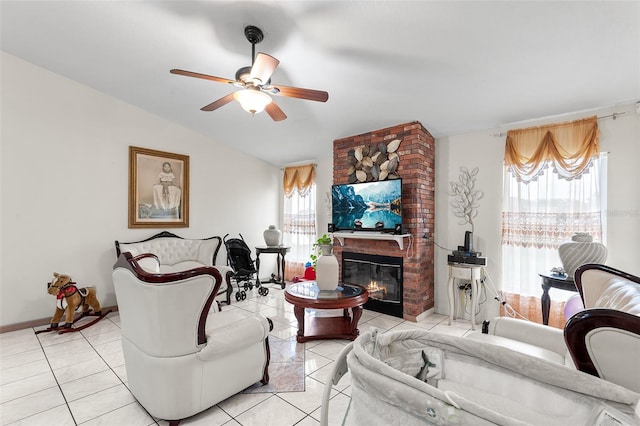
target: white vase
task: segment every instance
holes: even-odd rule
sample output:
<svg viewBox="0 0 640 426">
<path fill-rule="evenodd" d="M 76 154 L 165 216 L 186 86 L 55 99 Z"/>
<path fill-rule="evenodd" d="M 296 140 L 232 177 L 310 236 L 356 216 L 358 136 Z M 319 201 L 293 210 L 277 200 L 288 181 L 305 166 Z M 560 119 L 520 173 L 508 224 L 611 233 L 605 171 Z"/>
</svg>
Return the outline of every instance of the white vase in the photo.
<svg viewBox="0 0 640 426">
<path fill-rule="evenodd" d="M 316 261 L 316 281 L 317 285 L 320 290 L 334 290 L 337 288 L 339 279 L 339 267 L 337 259 L 334 254 L 321 254 Z"/>
<path fill-rule="evenodd" d="M 607 248 L 601 243 L 592 241 L 592 237 L 588 234 L 582 233 L 576 233 L 572 238 L 572 240 L 561 244 L 558 249 L 558 253 L 563 266 L 564 270 L 569 278 L 574 279 L 575 270 L 582 265 L 589 263 L 604 264 L 607 258 L 608 252 Z"/>
<path fill-rule="evenodd" d="M 263 235 L 266 245 L 272 247 L 281 245 L 282 232 L 277 229 L 275 225 L 270 225 L 267 230 L 264 231 Z"/>
</svg>

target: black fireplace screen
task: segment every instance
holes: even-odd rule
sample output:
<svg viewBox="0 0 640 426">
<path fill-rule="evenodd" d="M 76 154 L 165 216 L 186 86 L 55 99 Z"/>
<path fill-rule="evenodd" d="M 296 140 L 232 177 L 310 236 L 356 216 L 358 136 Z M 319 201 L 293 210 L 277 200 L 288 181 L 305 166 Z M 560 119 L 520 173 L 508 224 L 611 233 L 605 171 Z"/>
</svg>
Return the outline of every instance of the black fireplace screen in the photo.
<svg viewBox="0 0 640 426">
<path fill-rule="evenodd" d="M 367 288 L 369 295 L 369 300 L 402 306 L 402 268 L 403 258 L 368 254 L 343 252 L 342 257 L 342 279 L 345 284 L 356 284 Z"/>
</svg>

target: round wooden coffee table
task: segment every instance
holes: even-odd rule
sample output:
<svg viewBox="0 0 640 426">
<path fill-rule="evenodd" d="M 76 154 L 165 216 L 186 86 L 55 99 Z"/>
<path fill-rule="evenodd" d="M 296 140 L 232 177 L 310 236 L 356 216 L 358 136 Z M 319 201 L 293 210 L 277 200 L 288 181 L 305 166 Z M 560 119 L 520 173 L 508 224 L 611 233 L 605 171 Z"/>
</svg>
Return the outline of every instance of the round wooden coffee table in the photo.
<svg viewBox="0 0 640 426">
<path fill-rule="evenodd" d="M 335 291 L 320 291 L 314 281 L 305 281 L 294 283 L 285 290 L 285 300 L 294 305 L 294 313 L 298 323 L 297 341 L 301 343 L 312 340 L 329 339 L 344 339 L 353 340 L 359 335 L 358 322 L 362 314 L 362 305 L 368 301 L 368 292 L 364 287 L 355 285 L 340 285 Z M 305 317 L 305 308 L 324 310 L 329 309 L 343 309 L 343 315 L 336 317 L 318 317 L 310 315 Z M 352 309 L 349 317 L 348 309 Z"/>
</svg>

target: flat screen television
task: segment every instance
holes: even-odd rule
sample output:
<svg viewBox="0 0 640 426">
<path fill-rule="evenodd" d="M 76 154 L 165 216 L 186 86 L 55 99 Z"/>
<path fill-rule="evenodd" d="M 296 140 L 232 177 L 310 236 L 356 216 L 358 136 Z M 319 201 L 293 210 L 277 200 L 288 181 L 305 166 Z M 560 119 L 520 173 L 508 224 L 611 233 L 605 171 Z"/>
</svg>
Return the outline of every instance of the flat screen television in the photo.
<svg viewBox="0 0 640 426">
<path fill-rule="evenodd" d="M 394 231 L 397 225 L 402 225 L 402 179 L 396 179 L 382 181 L 332 185 L 332 222 L 336 231 L 344 230 L 357 231 Z"/>
</svg>

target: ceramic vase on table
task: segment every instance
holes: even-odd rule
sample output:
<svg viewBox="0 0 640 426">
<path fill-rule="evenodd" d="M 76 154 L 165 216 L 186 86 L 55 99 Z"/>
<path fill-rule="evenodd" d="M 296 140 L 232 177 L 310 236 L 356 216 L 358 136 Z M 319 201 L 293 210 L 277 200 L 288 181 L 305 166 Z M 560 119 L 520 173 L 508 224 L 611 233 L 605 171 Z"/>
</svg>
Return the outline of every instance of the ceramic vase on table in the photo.
<svg viewBox="0 0 640 426">
<path fill-rule="evenodd" d="M 338 287 L 339 273 L 339 268 L 337 258 L 332 254 L 332 245 L 321 245 L 320 248 L 321 253 L 316 262 L 316 281 L 317 285 L 320 290 L 334 290 Z"/>
<path fill-rule="evenodd" d="M 272 247 L 278 246 L 281 244 L 282 232 L 277 229 L 275 225 L 270 225 L 267 230 L 264 231 L 263 235 L 265 242 L 267 246 Z"/>
<path fill-rule="evenodd" d="M 571 241 L 566 242 L 560 245 L 558 249 L 558 253 L 564 269 L 568 277 L 573 280 L 576 269 L 580 266 L 588 263 L 605 264 L 608 253 L 607 248 L 602 244 L 598 242 L 593 242 L 592 236 L 587 233 L 575 233 L 572 237 Z"/>
</svg>

